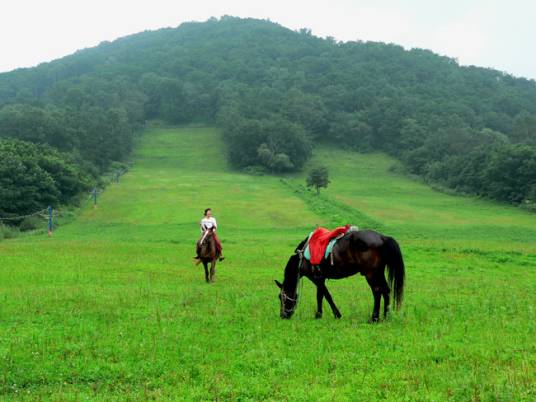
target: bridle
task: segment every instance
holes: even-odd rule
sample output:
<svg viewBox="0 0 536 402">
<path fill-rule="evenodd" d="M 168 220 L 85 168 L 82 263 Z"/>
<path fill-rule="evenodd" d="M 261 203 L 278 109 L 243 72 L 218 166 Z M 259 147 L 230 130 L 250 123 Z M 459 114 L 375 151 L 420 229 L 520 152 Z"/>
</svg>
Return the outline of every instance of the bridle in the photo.
<svg viewBox="0 0 536 402">
<path fill-rule="evenodd" d="M 296 293 L 296 297 L 294 298 L 289 297 L 284 290 L 281 290 L 281 294 L 280 292 L 281 297 L 282 309 L 285 315 L 287 315 L 291 313 L 293 313 L 297 306 L 298 299 L 298 293 Z M 287 301 L 289 301 L 294 302 L 293 307 L 289 309 L 288 310 L 285 306 Z"/>
<path fill-rule="evenodd" d="M 280 294 L 282 306 L 282 309 L 285 315 L 289 315 L 287 314 L 292 313 L 297 309 L 299 297 L 298 289 L 300 285 L 303 285 L 303 281 L 301 281 L 300 272 L 302 264 L 303 258 L 303 252 L 299 251 L 300 260 L 298 266 L 297 272 L 296 285 L 294 294 L 296 295 L 294 299 L 287 295 L 287 294 L 282 287 Z M 286 301 L 290 301 L 295 303 L 291 309 L 285 309 Z"/>
</svg>

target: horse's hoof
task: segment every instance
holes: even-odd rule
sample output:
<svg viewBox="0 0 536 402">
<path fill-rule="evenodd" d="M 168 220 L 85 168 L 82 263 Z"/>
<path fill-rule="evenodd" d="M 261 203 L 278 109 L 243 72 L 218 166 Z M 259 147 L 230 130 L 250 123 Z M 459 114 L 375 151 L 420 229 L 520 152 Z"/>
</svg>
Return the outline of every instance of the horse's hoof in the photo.
<svg viewBox="0 0 536 402">
<path fill-rule="evenodd" d="M 322 317 L 322 313 L 318 312 L 316 312 L 315 317 L 317 319 L 321 319 Z"/>
<path fill-rule="evenodd" d="M 379 322 L 379 318 L 377 317 L 372 317 L 369 321 L 370 324 L 375 324 Z"/>
<path fill-rule="evenodd" d="M 339 319 L 343 316 L 339 313 L 337 313 L 333 316 L 335 316 L 335 319 Z"/>
</svg>

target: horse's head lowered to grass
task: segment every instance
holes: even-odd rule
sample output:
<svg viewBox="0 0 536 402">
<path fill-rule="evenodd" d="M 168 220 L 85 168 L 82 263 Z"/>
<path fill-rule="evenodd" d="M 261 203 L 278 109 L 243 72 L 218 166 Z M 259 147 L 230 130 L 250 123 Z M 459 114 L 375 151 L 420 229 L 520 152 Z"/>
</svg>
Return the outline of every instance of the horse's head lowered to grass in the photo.
<svg viewBox="0 0 536 402">
<path fill-rule="evenodd" d="M 296 254 L 291 256 L 285 269 L 285 276 L 283 284 L 276 280 L 274 281 L 280 290 L 279 296 L 280 304 L 280 318 L 290 319 L 296 309 L 298 298 L 298 284 L 300 275 L 299 268 L 300 260 L 299 256 Z"/>
</svg>

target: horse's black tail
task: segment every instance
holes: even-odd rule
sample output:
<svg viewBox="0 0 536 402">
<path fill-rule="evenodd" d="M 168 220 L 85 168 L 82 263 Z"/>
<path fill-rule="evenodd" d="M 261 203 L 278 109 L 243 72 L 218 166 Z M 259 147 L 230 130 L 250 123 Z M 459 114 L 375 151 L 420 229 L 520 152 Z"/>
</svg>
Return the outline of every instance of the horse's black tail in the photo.
<svg viewBox="0 0 536 402">
<path fill-rule="evenodd" d="M 405 266 L 400 248 L 396 240 L 390 237 L 385 237 L 385 241 L 383 248 L 388 268 L 388 279 L 390 288 L 393 289 L 394 295 L 394 301 L 395 309 L 397 310 L 401 307 L 403 296 L 405 277 Z"/>
</svg>

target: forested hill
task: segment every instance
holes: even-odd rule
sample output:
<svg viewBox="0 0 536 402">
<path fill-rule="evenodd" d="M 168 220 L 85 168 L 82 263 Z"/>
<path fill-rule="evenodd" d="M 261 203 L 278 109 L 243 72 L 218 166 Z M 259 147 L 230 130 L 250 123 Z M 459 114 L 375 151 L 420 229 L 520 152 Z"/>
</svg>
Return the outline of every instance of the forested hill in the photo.
<svg viewBox="0 0 536 402">
<path fill-rule="evenodd" d="M 327 142 L 361 151 L 378 150 L 387 152 L 400 159 L 410 172 L 423 176 L 427 180 L 459 191 L 531 206 L 536 198 L 536 83 L 490 69 L 459 66 L 455 60 L 420 49 L 406 51 L 400 46 L 369 42 L 341 42 L 314 37 L 307 29 L 296 32 L 268 21 L 225 17 L 201 23 L 186 23 L 176 28 L 141 33 L 107 43 L 37 67 L 0 74 L 0 215 L 27 212 L 37 205 L 20 204 L 21 197 L 31 197 L 34 186 L 26 193 L 19 187 L 29 172 L 37 171 L 46 176 L 56 198 L 36 201 L 40 205 L 50 202 L 68 202 L 71 195 L 84 188 L 114 161 L 122 161 L 130 152 L 135 131 L 148 119 L 160 119 L 170 123 L 205 122 L 222 127 L 228 148 L 228 159 L 235 167 L 280 172 L 301 169 L 316 142 Z M 34 158 L 24 154 L 25 142 L 35 143 Z"/>
</svg>

